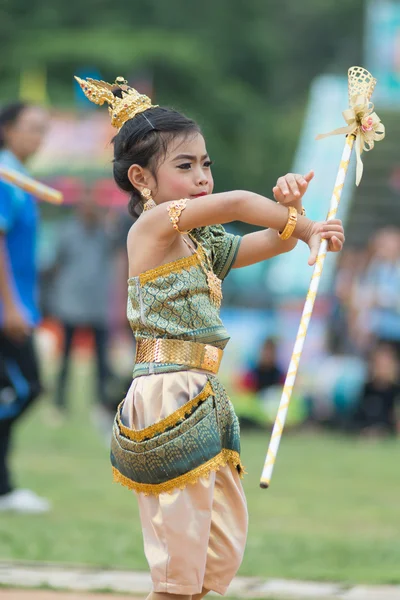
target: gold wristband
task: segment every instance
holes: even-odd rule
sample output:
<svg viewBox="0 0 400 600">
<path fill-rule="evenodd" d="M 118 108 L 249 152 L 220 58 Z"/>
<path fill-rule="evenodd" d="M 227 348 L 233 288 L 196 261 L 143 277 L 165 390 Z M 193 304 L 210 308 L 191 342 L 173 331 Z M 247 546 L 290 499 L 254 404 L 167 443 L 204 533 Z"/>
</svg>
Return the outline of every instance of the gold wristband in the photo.
<svg viewBox="0 0 400 600">
<path fill-rule="evenodd" d="M 294 207 L 290 206 L 288 209 L 288 220 L 284 229 L 282 232 L 277 232 L 282 241 L 285 241 L 291 237 L 295 229 L 297 222 L 297 215 L 298 215 L 297 211 Z"/>
<path fill-rule="evenodd" d="M 302 216 L 306 216 L 306 211 L 304 207 L 302 207 L 301 212 L 299 214 Z M 282 203 L 277 202 L 280 204 Z M 284 205 L 283 203 L 282 205 Z"/>
</svg>

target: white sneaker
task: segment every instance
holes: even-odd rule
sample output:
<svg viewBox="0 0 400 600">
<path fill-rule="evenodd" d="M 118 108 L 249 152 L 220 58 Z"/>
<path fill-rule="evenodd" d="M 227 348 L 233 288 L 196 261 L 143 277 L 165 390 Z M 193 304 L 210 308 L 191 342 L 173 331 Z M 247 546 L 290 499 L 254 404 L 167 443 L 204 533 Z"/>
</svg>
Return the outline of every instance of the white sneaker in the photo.
<svg viewBox="0 0 400 600">
<path fill-rule="evenodd" d="M 0 496 L 0 512 L 11 511 L 28 514 L 42 514 L 50 511 L 51 507 L 49 501 L 36 495 L 35 493 L 27 489 L 17 489 L 7 494 Z"/>
</svg>

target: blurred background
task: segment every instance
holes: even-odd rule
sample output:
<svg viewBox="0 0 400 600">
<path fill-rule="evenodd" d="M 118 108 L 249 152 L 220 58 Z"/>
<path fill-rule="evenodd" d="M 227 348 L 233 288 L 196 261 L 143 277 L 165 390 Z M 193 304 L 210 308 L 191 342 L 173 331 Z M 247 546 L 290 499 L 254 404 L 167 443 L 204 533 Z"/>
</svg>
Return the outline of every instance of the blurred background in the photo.
<svg viewBox="0 0 400 600">
<path fill-rule="evenodd" d="M 379 80 L 372 100 L 386 129 L 386 140 L 363 158 L 364 174 L 359 188 L 355 187 L 355 165 L 349 170 L 339 212 L 346 229 L 345 251 L 328 257 L 303 354 L 273 488 L 266 494 L 258 491 L 257 484 L 311 275 L 305 248 L 246 269 L 232 271 L 225 284 L 222 317 L 232 337 L 220 373 L 242 422 L 244 455 L 250 469 L 247 485 L 251 519 L 249 547 L 241 573 L 352 581 L 400 581 L 398 430 L 400 323 L 400 99 L 400 2 L 380 0 L 204 0 L 198 3 L 181 0 L 112 3 L 108 0 L 89 0 L 84 2 L 4 0 L 0 3 L 0 33 L 2 41 L 0 105 L 22 99 L 49 109 L 48 133 L 28 167 L 34 177 L 64 192 L 63 206 L 40 203 L 39 263 L 43 320 L 36 334 L 47 388 L 42 404 L 23 423 L 15 455 L 21 478 L 51 499 L 54 509 L 47 517 L 21 517 L 25 526 L 0 520 L 0 558 L 65 561 L 145 569 L 134 499 L 108 484 L 107 445 L 111 416 L 129 386 L 134 356 L 133 339 L 126 320 L 126 236 L 132 222 L 127 212 L 127 196 L 117 189 L 112 178 L 112 130 L 107 110 L 87 102 L 73 76 L 100 78 L 111 83 L 120 74 L 157 104 L 171 106 L 196 119 L 202 127 L 214 166 L 215 191 L 248 189 L 271 197 L 277 178 L 287 172 L 316 173 L 303 202 L 311 219 L 322 220 L 327 212 L 343 146 L 341 135 L 316 142 L 314 136 L 344 125 L 341 113 L 347 106 L 347 68 L 364 65 Z M 75 222 L 94 223 L 102 235 L 87 241 L 89 259 L 72 274 L 65 257 L 76 233 Z M 76 313 L 67 298 L 70 283 L 95 288 L 98 302 L 91 303 L 93 320 Z M 238 234 L 248 231 L 241 223 L 227 228 Z M 132 514 L 132 530 L 127 531 L 125 514 Z"/>
</svg>

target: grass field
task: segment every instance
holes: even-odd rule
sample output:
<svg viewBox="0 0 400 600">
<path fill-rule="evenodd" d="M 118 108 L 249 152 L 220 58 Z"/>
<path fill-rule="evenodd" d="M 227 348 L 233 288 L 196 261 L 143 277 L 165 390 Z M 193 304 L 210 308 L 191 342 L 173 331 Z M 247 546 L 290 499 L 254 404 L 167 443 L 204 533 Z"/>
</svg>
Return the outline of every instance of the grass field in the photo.
<svg viewBox="0 0 400 600">
<path fill-rule="evenodd" d="M 244 481 L 249 507 L 250 525 L 247 549 L 240 573 L 246 575 L 374 583 L 400 583 L 400 443 L 359 441 L 322 434 L 286 434 L 283 440 L 271 488 L 266 491 L 259 488 L 259 478 L 269 436 L 251 433 L 242 435 L 243 459 L 249 473 Z M 47 516 L 0 516 L 0 559 L 36 560 L 146 570 L 138 512 L 134 495 L 125 489 L 112 483 L 106 443 L 94 428 L 89 417 L 88 402 L 90 381 L 84 368 L 74 376 L 72 417 L 61 427 L 49 427 L 49 407 L 45 399 L 19 427 L 14 460 L 20 486 L 31 488 L 52 500 L 55 509 Z"/>
</svg>

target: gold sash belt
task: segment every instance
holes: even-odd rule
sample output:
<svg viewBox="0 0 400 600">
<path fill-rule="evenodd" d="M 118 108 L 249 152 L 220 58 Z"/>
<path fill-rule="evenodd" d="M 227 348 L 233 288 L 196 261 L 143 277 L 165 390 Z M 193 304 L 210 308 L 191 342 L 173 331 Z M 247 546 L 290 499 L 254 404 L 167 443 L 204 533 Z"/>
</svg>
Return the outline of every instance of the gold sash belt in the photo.
<svg viewBox="0 0 400 600">
<path fill-rule="evenodd" d="M 136 350 L 136 363 L 154 363 L 175 364 L 184 365 L 190 368 L 201 369 L 209 371 L 214 374 L 218 372 L 224 351 L 211 345 L 183 340 L 167 339 L 145 339 L 137 341 Z"/>
</svg>

